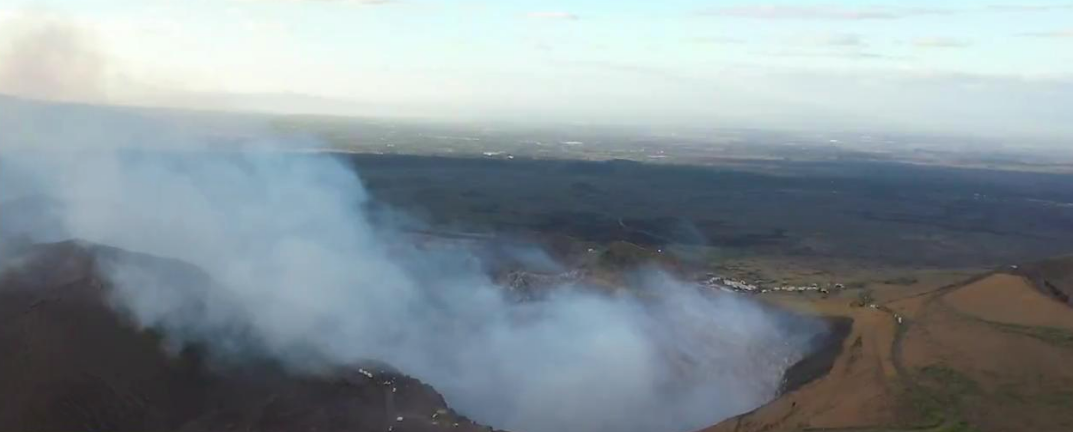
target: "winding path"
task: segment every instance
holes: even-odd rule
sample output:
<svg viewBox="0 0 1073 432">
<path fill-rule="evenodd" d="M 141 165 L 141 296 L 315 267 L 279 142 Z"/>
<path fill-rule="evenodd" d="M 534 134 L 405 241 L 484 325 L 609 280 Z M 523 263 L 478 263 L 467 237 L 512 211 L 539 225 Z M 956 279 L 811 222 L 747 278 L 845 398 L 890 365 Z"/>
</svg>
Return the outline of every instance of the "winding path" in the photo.
<svg viewBox="0 0 1073 432">
<path fill-rule="evenodd" d="M 891 362 L 898 376 L 898 380 L 909 389 L 914 392 L 923 388 L 904 365 L 902 354 L 905 335 L 914 324 L 911 319 L 892 310 L 888 305 L 897 302 L 927 296 L 921 314 L 926 313 L 926 307 L 945 296 L 961 288 L 972 284 L 998 273 L 997 271 L 990 271 L 953 284 L 946 285 L 936 289 L 890 300 L 876 305 L 875 309 L 890 315 L 895 327 L 895 333 L 891 349 Z M 925 431 L 938 432 L 948 430 L 954 427 L 954 422 L 957 416 L 952 407 L 947 407 L 943 415 L 943 419 L 935 423 L 912 427 L 902 428 L 892 428 L 888 426 L 873 426 L 834 428 L 805 428 L 802 432 L 918 432 Z"/>
</svg>

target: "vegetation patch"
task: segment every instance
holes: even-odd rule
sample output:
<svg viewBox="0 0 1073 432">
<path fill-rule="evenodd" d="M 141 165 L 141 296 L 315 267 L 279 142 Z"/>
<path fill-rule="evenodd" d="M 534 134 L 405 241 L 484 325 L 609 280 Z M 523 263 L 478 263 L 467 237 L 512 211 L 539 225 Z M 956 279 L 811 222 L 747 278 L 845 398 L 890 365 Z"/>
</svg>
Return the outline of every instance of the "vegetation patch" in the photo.
<svg viewBox="0 0 1073 432">
<path fill-rule="evenodd" d="M 933 364 L 917 370 L 918 383 L 908 386 L 902 393 L 903 404 L 909 411 L 908 416 L 920 422 L 926 428 L 937 431 L 950 432 L 956 431 L 963 432 L 976 430 L 961 419 L 961 412 L 967 399 L 978 397 L 982 391 L 980 386 L 975 380 L 952 368 L 939 364 Z"/>
<path fill-rule="evenodd" d="M 990 324 L 1001 330 L 1026 336 L 1039 340 L 1052 345 L 1064 348 L 1073 348 L 1073 332 L 1060 328 L 1036 326 L 1028 326 L 987 321 Z"/>
<path fill-rule="evenodd" d="M 964 397 L 979 394 L 981 390 L 977 382 L 971 378 L 952 368 L 942 365 L 936 364 L 924 367 L 919 370 L 920 375 L 923 381 L 935 385 L 933 390 L 942 400 L 942 402 L 949 403 L 955 406 L 959 404 Z"/>
<path fill-rule="evenodd" d="M 1073 408 L 1073 391 L 1060 391 L 1045 395 L 1042 401 L 1048 405 L 1059 408 Z"/>
<path fill-rule="evenodd" d="M 942 424 L 946 420 L 945 406 L 941 403 L 940 398 L 928 389 L 920 386 L 909 386 L 902 392 L 901 399 L 901 404 L 906 411 L 901 417 L 909 424 L 919 424 L 926 425 L 922 428 L 937 427 Z"/>
<path fill-rule="evenodd" d="M 883 283 L 889 285 L 896 285 L 905 286 L 912 285 L 918 283 L 918 279 L 914 277 L 905 277 L 899 277 L 891 279 L 885 280 L 884 279 Z"/>
<path fill-rule="evenodd" d="M 963 421 L 957 421 L 949 424 L 945 424 L 936 429 L 935 428 L 935 432 L 977 432 L 980 430 Z"/>
</svg>

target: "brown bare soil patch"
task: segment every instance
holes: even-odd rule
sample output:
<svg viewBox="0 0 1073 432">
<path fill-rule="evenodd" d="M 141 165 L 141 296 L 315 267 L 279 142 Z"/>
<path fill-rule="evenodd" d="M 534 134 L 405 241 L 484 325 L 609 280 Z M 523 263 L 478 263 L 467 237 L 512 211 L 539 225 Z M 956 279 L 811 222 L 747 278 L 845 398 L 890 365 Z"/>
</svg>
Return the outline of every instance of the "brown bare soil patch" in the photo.
<svg viewBox="0 0 1073 432">
<path fill-rule="evenodd" d="M 812 309 L 830 315 L 853 318 L 853 327 L 843 342 L 841 353 L 827 376 L 804 386 L 751 413 L 726 421 L 705 431 L 721 431 L 800 430 L 810 428 L 838 428 L 869 424 L 883 424 L 895 421 L 894 393 L 888 382 L 896 372 L 889 360 L 893 337 L 893 323 L 889 316 L 880 311 L 864 307 L 851 307 L 838 298 L 811 303 Z"/>
<path fill-rule="evenodd" d="M 950 293 L 943 300 L 957 311 L 986 320 L 1028 326 L 1041 326 L 1073 329 L 1073 314 L 1067 306 L 1045 295 L 1031 286 L 1030 282 L 1023 277 L 1007 274 L 996 274 Z"/>
<path fill-rule="evenodd" d="M 970 284 L 928 304 L 907 331 L 902 356 L 903 363 L 921 390 L 907 396 L 907 400 L 932 416 L 970 424 L 980 431 L 1066 431 L 1073 425 L 1073 393 L 1068 392 L 1073 381 L 1073 372 L 1064 366 L 1073 358 L 1072 347 L 1058 339 L 1050 339 L 1032 327 L 994 322 L 963 314 L 949 304 L 957 294 L 961 300 L 970 299 L 981 305 L 1000 301 L 987 296 L 1002 296 L 1008 291 L 1024 288 L 1022 280 L 1012 277 L 984 279 L 982 285 Z M 1010 308 L 1022 314 L 1004 313 L 1003 318 L 1021 323 L 1033 322 L 1033 311 L 1028 308 Z M 961 293 L 961 289 L 973 289 L 971 298 Z"/>
<path fill-rule="evenodd" d="M 848 306 L 844 299 L 831 298 L 796 307 L 827 315 L 850 316 L 855 324 L 831 373 L 754 411 L 712 427 L 707 431 L 829 431 L 852 432 L 913 431 L 958 432 L 1073 431 L 1073 370 L 1067 367 L 1073 359 L 1072 309 L 1036 290 L 1025 278 L 1007 274 L 985 274 L 959 283 L 912 290 L 899 295 L 891 291 L 868 297 L 861 307 Z"/>
</svg>

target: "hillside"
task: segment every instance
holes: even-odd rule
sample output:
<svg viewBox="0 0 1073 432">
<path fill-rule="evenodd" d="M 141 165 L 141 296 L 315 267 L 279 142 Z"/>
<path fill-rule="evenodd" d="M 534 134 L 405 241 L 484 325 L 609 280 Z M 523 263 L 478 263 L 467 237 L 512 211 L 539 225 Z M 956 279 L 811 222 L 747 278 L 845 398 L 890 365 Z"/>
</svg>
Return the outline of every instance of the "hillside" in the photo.
<svg viewBox="0 0 1073 432">
<path fill-rule="evenodd" d="M 99 261 L 121 257 L 152 272 L 167 272 L 170 280 L 185 281 L 172 289 L 192 289 L 209 282 L 197 268 L 180 262 L 75 242 L 29 247 L 0 277 L 0 383 L 0 422 L 14 430 L 68 430 L 101 431 L 175 430 L 193 432 L 226 430 L 487 431 L 453 412 L 434 389 L 385 366 L 371 364 L 320 376 L 294 375 L 269 361 L 242 362 L 241 366 L 219 362 L 194 345 L 175 349 L 152 329 L 139 329 L 109 305 L 109 284 L 94 271 Z M 1073 431 L 1073 371 L 1065 367 L 1073 358 L 1073 309 L 1042 287 L 1066 289 L 1069 273 L 1058 259 L 981 274 L 953 284 L 934 279 L 858 295 L 825 297 L 771 296 L 768 301 L 821 315 L 830 320 L 835 331 L 826 336 L 835 344 L 787 370 L 783 396 L 758 409 L 708 428 L 704 431 L 940 431 L 952 432 Z"/>
<path fill-rule="evenodd" d="M 1067 303 L 1073 305 L 1073 257 L 1066 256 L 1047 260 L 1020 267 L 1018 273 L 1023 274 L 1033 282 L 1038 289 Z"/>
<path fill-rule="evenodd" d="M 959 283 L 891 294 L 877 300 L 849 301 L 845 298 L 819 299 L 810 306 L 821 314 L 852 318 L 854 324 L 830 373 L 752 412 L 725 421 L 704 431 L 858 431 L 865 432 L 922 430 L 999 432 L 1010 431 L 1073 431 L 1073 372 L 1067 366 L 1073 358 L 1073 309 L 1036 289 L 1030 276 L 1046 275 L 1056 285 L 1070 271 L 1050 260 L 1042 265 L 1032 265 L 984 274 Z"/>
<path fill-rule="evenodd" d="M 154 330 L 140 330 L 108 306 L 109 285 L 94 271 L 96 260 L 119 254 L 144 264 L 146 271 L 188 272 L 190 281 L 203 280 L 196 268 L 182 263 L 72 242 L 32 247 L 0 279 L 0 405 L 0 424 L 12 431 L 127 431 L 172 430 L 188 432 L 235 430 L 283 431 L 307 430 L 328 431 L 464 431 L 487 430 L 451 412 L 433 388 L 383 367 L 368 365 L 366 370 L 346 370 L 327 376 L 294 376 L 268 362 L 257 362 L 239 367 L 214 364 L 196 347 L 187 347 L 169 355 Z"/>
</svg>

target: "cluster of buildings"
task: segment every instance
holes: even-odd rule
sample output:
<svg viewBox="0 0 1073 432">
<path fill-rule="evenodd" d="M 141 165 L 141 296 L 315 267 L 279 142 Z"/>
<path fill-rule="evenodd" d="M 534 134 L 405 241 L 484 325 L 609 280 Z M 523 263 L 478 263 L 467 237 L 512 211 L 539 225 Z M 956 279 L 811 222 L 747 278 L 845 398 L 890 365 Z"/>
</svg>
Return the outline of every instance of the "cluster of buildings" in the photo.
<svg viewBox="0 0 1073 432">
<path fill-rule="evenodd" d="M 778 286 L 770 288 L 770 291 L 802 292 L 812 291 L 816 291 L 825 294 L 829 293 L 831 291 L 829 289 L 818 286 L 818 284 L 811 284 L 806 286 Z M 768 292 L 768 289 L 762 289 L 761 292 Z"/>
<path fill-rule="evenodd" d="M 818 292 L 824 294 L 828 294 L 831 290 L 814 283 L 806 286 L 784 286 L 764 287 L 741 280 L 708 275 L 710 276 L 702 283 L 713 288 L 721 289 L 725 291 L 753 293 L 784 292 Z M 845 287 L 841 284 L 834 284 L 833 289 L 842 289 Z"/>
</svg>

